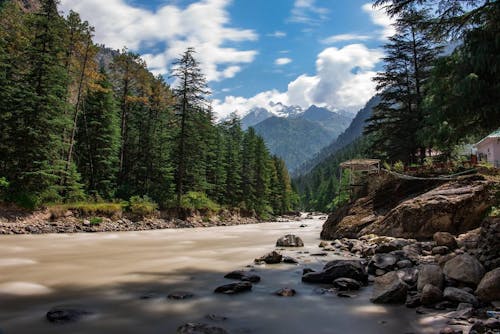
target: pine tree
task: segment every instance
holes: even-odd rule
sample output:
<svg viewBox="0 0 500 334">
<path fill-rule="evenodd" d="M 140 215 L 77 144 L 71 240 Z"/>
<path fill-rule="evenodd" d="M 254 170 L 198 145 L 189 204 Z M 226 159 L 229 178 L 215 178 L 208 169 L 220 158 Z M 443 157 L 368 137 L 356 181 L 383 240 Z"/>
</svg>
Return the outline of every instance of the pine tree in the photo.
<svg viewBox="0 0 500 334">
<path fill-rule="evenodd" d="M 77 165 L 88 194 L 106 199 L 113 199 L 116 189 L 116 179 L 118 171 L 119 135 L 118 106 L 114 98 L 111 84 L 104 69 L 101 69 L 101 79 L 89 89 L 83 104 L 82 112 L 79 118 L 76 136 Z"/>
<path fill-rule="evenodd" d="M 211 126 L 211 114 L 208 107 L 206 97 L 209 93 L 206 83 L 206 79 L 201 71 L 198 61 L 194 58 L 195 50 L 189 47 L 178 60 L 174 64 L 173 75 L 177 80 L 177 86 L 174 90 L 174 95 L 177 102 L 175 109 L 179 125 L 179 129 L 176 139 L 177 147 L 175 151 L 175 158 L 177 207 L 181 206 L 182 196 L 188 188 L 195 191 L 202 191 L 204 187 L 205 163 L 207 162 L 203 159 L 204 153 L 204 132 Z"/>
</svg>

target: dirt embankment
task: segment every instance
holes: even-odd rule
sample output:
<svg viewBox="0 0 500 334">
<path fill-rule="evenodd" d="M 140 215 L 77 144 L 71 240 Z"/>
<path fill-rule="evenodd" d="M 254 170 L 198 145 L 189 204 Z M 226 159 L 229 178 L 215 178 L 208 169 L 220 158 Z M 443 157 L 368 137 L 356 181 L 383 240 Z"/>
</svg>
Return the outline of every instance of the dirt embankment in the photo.
<svg viewBox="0 0 500 334">
<path fill-rule="evenodd" d="M 375 181 L 375 185 L 371 184 L 367 195 L 360 198 L 330 215 L 323 227 L 321 235 L 322 239 L 356 238 L 363 235 L 372 234 L 403 238 L 430 239 L 435 232 L 449 232 L 453 234 L 462 233 L 478 227 L 490 207 L 496 204 L 495 191 L 498 187 L 498 183 L 493 180 L 477 175 L 459 178 L 451 181 L 433 180 L 410 180 L 400 179 L 386 175 Z"/>
</svg>

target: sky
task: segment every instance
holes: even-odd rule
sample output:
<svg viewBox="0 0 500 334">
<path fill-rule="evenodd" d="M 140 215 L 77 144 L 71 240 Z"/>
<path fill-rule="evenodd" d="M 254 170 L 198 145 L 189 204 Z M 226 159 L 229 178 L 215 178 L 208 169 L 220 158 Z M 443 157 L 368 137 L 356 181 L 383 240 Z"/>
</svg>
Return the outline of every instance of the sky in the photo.
<svg viewBox="0 0 500 334">
<path fill-rule="evenodd" d="M 115 49 L 127 48 L 140 54 L 154 73 L 164 75 L 168 81 L 172 62 L 188 47 L 194 47 L 212 93 L 212 104 L 216 117 L 221 119 L 235 111 L 240 115 L 255 107 L 267 107 L 270 102 L 297 105 L 306 108 L 314 104 L 336 110 L 357 111 L 375 94 L 375 85 L 371 79 L 381 67 L 383 54 L 382 46 L 393 33 L 390 18 L 380 9 L 374 9 L 369 0 L 145 0 L 61 0 L 62 11 L 67 12 L 71 9 L 76 11 L 96 28 L 95 41 Z"/>
</svg>

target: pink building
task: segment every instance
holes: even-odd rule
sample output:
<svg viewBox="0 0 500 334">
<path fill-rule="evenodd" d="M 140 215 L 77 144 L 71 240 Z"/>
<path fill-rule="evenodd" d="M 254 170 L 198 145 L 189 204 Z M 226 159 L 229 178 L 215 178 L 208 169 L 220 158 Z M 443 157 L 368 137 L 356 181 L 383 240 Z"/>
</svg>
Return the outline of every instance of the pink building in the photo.
<svg viewBox="0 0 500 334">
<path fill-rule="evenodd" d="M 497 130 L 481 140 L 475 146 L 477 149 L 477 154 L 480 161 L 484 161 L 492 164 L 495 168 L 500 168 L 500 129 Z"/>
</svg>

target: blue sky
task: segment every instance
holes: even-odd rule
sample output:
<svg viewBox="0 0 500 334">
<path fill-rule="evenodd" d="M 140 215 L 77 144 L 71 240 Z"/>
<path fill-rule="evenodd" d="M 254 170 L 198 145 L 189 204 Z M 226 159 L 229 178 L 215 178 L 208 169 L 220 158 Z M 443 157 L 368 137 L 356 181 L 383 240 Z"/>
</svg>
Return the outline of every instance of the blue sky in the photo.
<svg viewBox="0 0 500 334">
<path fill-rule="evenodd" d="M 380 69 L 383 52 L 381 47 L 392 32 L 390 19 L 380 10 L 373 9 L 369 0 L 146 0 L 61 0 L 63 11 L 75 10 L 96 27 L 96 41 L 114 48 L 126 47 L 141 54 L 152 71 L 168 76 L 171 62 L 188 46 L 194 46 L 198 51 L 198 56 L 213 92 L 213 107 L 219 117 L 223 117 L 232 111 L 237 111 L 241 114 L 253 107 L 269 107 L 269 102 L 281 102 L 288 105 L 299 105 L 305 108 L 312 104 L 353 111 L 358 109 L 374 94 L 374 85 L 370 78 Z"/>
</svg>

